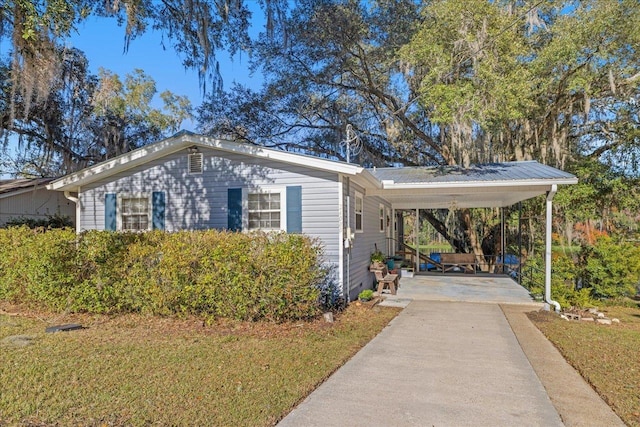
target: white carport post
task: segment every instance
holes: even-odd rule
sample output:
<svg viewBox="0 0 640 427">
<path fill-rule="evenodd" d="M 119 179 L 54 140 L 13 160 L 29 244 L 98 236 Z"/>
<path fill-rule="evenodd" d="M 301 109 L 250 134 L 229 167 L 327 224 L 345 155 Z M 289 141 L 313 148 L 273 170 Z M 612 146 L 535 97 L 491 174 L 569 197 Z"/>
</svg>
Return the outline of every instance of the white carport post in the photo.
<svg viewBox="0 0 640 427">
<path fill-rule="evenodd" d="M 546 303 L 554 306 L 556 311 L 559 312 L 561 308 L 559 303 L 551 299 L 551 264 L 552 256 L 551 258 L 552 240 L 552 201 L 557 191 L 557 185 L 553 184 L 547 194 L 546 203 L 546 222 L 545 245 L 545 301 Z"/>
<path fill-rule="evenodd" d="M 416 217 L 414 229 L 415 241 L 416 259 L 415 270 L 414 270 L 416 274 L 420 272 L 420 259 L 419 236 L 419 223 L 420 225 L 419 216 L 419 208 L 417 208 L 416 211 Z"/>
</svg>

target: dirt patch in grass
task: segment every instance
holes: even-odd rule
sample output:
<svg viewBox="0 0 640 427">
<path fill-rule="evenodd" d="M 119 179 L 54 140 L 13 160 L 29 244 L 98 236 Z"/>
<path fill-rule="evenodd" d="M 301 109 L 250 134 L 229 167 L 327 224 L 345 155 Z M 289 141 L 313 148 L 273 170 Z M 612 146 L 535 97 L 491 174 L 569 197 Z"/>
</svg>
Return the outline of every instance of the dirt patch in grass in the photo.
<svg viewBox="0 0 640 427">
<path fill-rule="evenodd" d="M 529 317 L 536 325 L 559 350 L 565 358 L 593 387 L 628 426 L 640 426 L 640 308 L 608 307 L 603 310 L 608 318 L 619 318 L 621 324 L 602 325 L 591 322 L 567 321 L 552 313 L 544 312 L 529 313 Z"/>
<path fill-rule="evenodd" d="M 0 305 L 0 339 L 20 335 L 32 337 L 28 346 L 0 345 L 0 385 L 0 425 L 210 425 L 265 426 L 274 424 L 381 330 L 400 310 L 392 308 L 353 306 L 337 316 L 332 324 L 322 320 L 281 324 L 220 321 L 209 324 L 197 318 L 175 319 L 136 315 L 115 316 L 61 315 L 28 311 L 20 307 Z M 86 329 L 50 334 L 44 333 L 45 327 L 64 323 L 81 323 Z"/>
</svg>

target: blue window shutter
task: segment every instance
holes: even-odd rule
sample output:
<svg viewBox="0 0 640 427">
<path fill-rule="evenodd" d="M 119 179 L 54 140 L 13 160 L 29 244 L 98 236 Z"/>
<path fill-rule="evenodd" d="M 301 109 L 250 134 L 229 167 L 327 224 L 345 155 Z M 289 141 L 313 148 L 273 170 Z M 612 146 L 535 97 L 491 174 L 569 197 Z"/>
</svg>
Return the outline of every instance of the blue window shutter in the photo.
<svg viewBox="0 0 640 427">
<path fill-rule="evenodd" d="M 228 229 L 232 231 L 242 231 L 242 188 L 228 188 Z"/>
<path fill-rule="evenodd" d="M 116 207 L 117 199 L 115 193 L 105 193 L 105 202 L 104 206 L 105 216 L 105 220 L 104 229 L 106 230 L 115 231 L 117 223 L 117 211 Z"/>
<path fill-rule="evenodd" d="M 302 186 L 288 186 L 286 189 L 286 198 L 287 220 L 287 233 L 302 233 Z"/>
<path fill-rule="evenodd" d="M 165 192 L 161 191 L 157 191 L 152 193 L 152 228 L 155 230 L 165 230 Z"/>
</svg>

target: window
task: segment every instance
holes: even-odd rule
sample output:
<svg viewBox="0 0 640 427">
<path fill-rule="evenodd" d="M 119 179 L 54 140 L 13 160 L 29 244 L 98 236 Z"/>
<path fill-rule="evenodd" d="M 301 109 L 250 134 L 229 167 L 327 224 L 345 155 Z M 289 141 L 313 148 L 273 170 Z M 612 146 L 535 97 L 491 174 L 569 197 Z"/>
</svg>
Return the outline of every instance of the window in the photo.
<svg viewBox="0 0 640 427">
<path fill-rule="evenodd" d="M 363 195 L 357 192 L 355 194 L 355 230 L 359 232 L 363 231 Z"/>
<path fill-rule="evenodd" d="M 124 231 L 142 231 L 151 229 L 150 224 L 150 204 L 148 196 L 138 196 L 134 197 L 126 196 L 120 197 L 119 210 L 119 225 L 118 229 Z"/>
<path fill-rule="evenodd" d="M 384 232 L 385 230 L 385 209 L 384 205 L 380 204 L 379 207 L 379 230 L 380 232 Z"/>
<path fill-rule="evenodd" d="M 276 192 L 271 193 L 248 193 L 248 230 L 281 230 L 281 194 Z"/>
</svg>

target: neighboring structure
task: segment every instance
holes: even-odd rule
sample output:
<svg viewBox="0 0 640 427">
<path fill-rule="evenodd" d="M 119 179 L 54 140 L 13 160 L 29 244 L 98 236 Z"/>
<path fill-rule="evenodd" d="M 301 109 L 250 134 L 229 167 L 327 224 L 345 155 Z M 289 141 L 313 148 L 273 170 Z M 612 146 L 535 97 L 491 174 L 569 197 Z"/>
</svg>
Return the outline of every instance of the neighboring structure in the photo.
<svg viewBox="0 0 640 427">
<path fill-rule="evenodd" d="M 370 254 L 377 248 L 383 250 L 387 247 L 387 239 L 394 237 L 394 208 L 448 207 L 454 202 L 459 207 L 502 206 L 552 191 L 559 184 L 571 184 L 578 181 L 571 175 L 535 162 L 501 164 L 463 170 L 449 170 L 445 175 L 440 168 L 387 168 L 370 170 L 357 165 L 181 132 L 170 138 L 144 147 L 51 182 L 46 188 L 64 192 L 65 196 L 76 203 L 76 225 L 78 232 L 91 229 L 106 230 L 174 230 L 218 228 L 237 231 L 274 230 L 305 234 L 322 239 L 326 260 L 336 266 L 338 286 L 349 299 L 371 286 L 373 278 L 368 269 Z"/>
<path fill-rule="evenodd" d="M 38 220 L 47 218 L 56 215 L 70 218 L 75 225 L 75 205 L 64 197 L 61 192 L 48 190 L 45 186 L 52 181 L 52 178 L 36 178 L 34 179 L 22 179 L 0 180 L 0 226 L 5 225 L 9 220 L 20 219 Z"/>
</svg>

